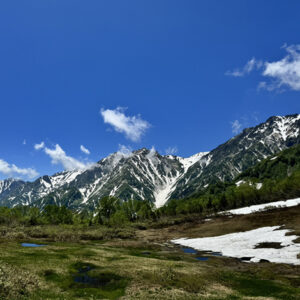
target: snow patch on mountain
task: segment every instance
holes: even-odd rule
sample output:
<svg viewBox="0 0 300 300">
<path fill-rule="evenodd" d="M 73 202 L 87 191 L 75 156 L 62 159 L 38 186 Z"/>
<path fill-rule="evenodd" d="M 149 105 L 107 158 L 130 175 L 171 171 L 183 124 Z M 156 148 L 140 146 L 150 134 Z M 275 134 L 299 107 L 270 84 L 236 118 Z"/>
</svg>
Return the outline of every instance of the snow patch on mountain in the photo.
<svg viewBox="0 0 300 300">
<path fill-rule="evenodd" d="M 60 172 L 51 176 L 43 176 L 32 182 L 25 182 L 18 180 L 9 180 L 0 181 L 0 204 L 9 206 L 27 204 L 40 203 L 45 204 L 48 200 L 43 198 L 51 193 L 52 198 L 59 203 L 60 199 L 71 189 L 81 193 L 81 204 L 77 197 L 75 206 L 80 208 L 84 206 L 94 207 L 99 199 L 108 195 L 113 195 L 123 200 L 134 199 L 152 201 L 158 207 L 162 206 L 171 198 L 184 198 L 218 180 L 231 180 L 241 172 L 267 157 L 274 157 L 275 153 L 299 143 L 300 115 L 292 115 L 283 117 L 271 117 L 264 123 L 252 128 L 248 128 L 238 135 L 210 152 L 201 152 L 186 158 L 170 155 L 161 155 L 153 148 L 149 150 L 145 148 L 135 151 L 123 146 L 119 146 L 119 150 L 86 169 Z M 260 189 L 260 183 L 255 186 Z"/>
<path fill-rule="evenodd" d="M 155 201 L 155 206 L 158 208 L 162 206 L 166 203 L 169 198 L 169 197 L 173 191 L 176 187 L 176 183 L 178 179 L 181 175 L 180 172 L 177 172 L 176 176 L 169 178 L 171 177 L 167 177 L 166 180 L 165 184 L 163 186 L 159 186 L 155 189 L 154 193 Z"/>
<path fill-rule="evenodd" d="M 236 209 L 229 210 L 221 213 L 227 213 L 235 215 L 243 215 L 250 214 L 256 212 L 263 211 L 276 208 L 292 207 L 295 206 L 300 205 L 300 198 L 296 198 L 296 199 L 283 200 L 274 202 L 272 202 L 244 207 Z"/>
<path fill-rule="evenodd" d="M 184 169 L 184 173 L 186 173 L 189 168 L 190 167 L 197 162 L 199 162 L 203 157 L 209 153 L 210 152 L 200 152 L 187 158 L 178 157 L 179 160 L 182 165 L 183 165 Z"/>
<path fill-rule="evenodd" d="M 17 182 L 18 180 L 16 179 L 10 178 L 6 180 L 1 180 L 0 183 L 0 194 L 5 191 L 9 189 L 13 183 Z"/>
<path fill-rule="evenodd" d="M 155 202 L 155 206 L 158 208 L 164 205 L 169 199 L 172 193 L 175 189 L 178 181 L 188 170 L 189 168 L 197 162 L 199 162 L 202 157 L 208 154 L 208 152 L 201 152 L 187 158 L 172 156 L 173 155 L 168 155 L 169 158 L 173 159 L 177 159 L 183 167 L 183 171 L 179 172 L 180 171 L 177 171 L 175 176 L 171 177 L 165 177 L 164 180 L 164 185 L 161 185 L 156 188 L 154 192 Z"/>
</svg>

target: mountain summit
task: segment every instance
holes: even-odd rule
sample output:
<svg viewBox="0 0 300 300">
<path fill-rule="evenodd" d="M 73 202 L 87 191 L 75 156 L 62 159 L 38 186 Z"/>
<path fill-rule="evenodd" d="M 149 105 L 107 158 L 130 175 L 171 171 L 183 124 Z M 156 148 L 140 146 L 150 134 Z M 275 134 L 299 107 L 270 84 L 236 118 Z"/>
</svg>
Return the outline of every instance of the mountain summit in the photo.
<svg viewBox="0 0 300 300">
<path fill-rule="evenodd" d="M 243 171 L 267 157 L 296 144 L 300 144 L 300 115 L 296 114 L 283 117 L 278 116 L 269 118 L 266 122 L 255 127 L 244 129 L 243 132 L 209 152 L 201 152 L 187 158 L 170 155 L 160 155 L 157 151 L 144 148 L 131 152 L 116 152 L 101 160 L 88 169 L 62 172 L 49 176 L 43 176 L 32 182 L 27 182 L 9 179 L 0 181 L 0 204 L 12 207 L 18 205 L 35 205 L 42 207 L 48 204 L 66 205 L 70 208 L 79 209 L 87 208 L 92 209 L 96 206 L 99 199 L 104 196 L 111 195 L 118 197 L 124 200 L 133 199 L 151 201 L 158 207 L 162 206 L 171 198 L 181 198 L 189 196 L 209 184 L 221 181 L 231 180 Z"/>
</svg>

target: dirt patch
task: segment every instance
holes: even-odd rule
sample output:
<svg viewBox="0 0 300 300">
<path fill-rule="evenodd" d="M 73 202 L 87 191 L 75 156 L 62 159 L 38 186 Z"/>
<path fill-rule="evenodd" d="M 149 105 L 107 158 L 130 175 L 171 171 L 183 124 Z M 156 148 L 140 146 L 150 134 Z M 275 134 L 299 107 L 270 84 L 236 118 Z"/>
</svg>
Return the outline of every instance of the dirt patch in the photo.
<svg viewBox="0 0 300 300">
<path fill-rule="evenodd" d="M 190 238 L 196 238 L 216 236 L 223 235 L 231 233 L 240 232 L 251 230 L 266 226 L 275 226 L 280 225 L 292 230 L 291 234 L 296 235 L 300 232 L 300 206 L 297 207 L 283 208 L 270 211 L 260 212 L 251 215 L 223 216 L 215 216 L 209 223 L 201 219 L 189 223 L 172 225 L 164 228 L 152 228 L 144 230 L 137 230 L 136 232 L 137 240 L 147 243 L 157 243 L 162 244 L 167 243 L 171 240 L 185 237 Z"/>
<path fill-rule="evenodd" d="M 284 247 L 284 246 L 281 245 L 281 243 L 273 242 L 263 242 L 265 243 L 260 243 L 255 246 L 255 249 L 264 248 L 269 248 L 280 249 Z"/>
</svg>

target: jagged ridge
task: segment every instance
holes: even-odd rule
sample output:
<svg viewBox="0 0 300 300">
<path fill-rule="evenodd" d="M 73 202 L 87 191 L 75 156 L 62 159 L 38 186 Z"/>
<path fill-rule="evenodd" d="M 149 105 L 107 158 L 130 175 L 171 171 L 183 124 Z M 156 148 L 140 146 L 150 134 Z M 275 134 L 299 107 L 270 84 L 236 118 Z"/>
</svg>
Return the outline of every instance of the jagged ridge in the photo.
<svg viewBox="0 0 300 300">
<path fill-rule="evenodd" d="M 0 182 L 0 204 L 8 206 L 23 205 L 36 205 L 42 207 L 47 204 L 52 203 L 63 205 L 76 209 L 88 208 L 93 209 L 101 197 L 108 195 L 113 195 L 125 200 L 130 199 L 147 200 L 155 203 L 158 207 L 164 204 L 169 198 L 182 198 L 190 195 L 209 184 L 219 181 L 231 180 L 243 171 L 265 158 L 295 144 L 300 144 L 300 114 L 281 117 L 271 117 L 264 123 L 252 128 L 248 128 L 238 135 L 210 152 L 200 152 L 188 158 L 184 158 L 170 155 L 161 155 L 153 149 L 149 150 L 145 148 L 129 153 L 117 152 L 101 160 L 89 169 L 81 170 L 60 172 L 51 176 L 43 176 L 32 182 L 8 179 Z"/>
</svg>

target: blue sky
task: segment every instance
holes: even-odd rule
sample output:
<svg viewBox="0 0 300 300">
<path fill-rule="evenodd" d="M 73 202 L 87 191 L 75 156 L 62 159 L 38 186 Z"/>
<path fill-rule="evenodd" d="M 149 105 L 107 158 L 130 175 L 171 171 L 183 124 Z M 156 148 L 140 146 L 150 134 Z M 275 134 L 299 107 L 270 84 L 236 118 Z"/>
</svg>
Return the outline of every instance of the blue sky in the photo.
<svg viewBox="0 0 300 300">
<path fill-rule="evenodd" d="M 300 42 L 299 1 L 242 1 L 186 0 L 121 1 L 33 0 L 19 1 L 10 0 L 0 2 L 0 88 L 1 116 L 0 179 L 13 176 L 29 179 L 39 174 L 49 174 L 76 166 L 80 167 L 100 159 L 124 146 L 134 149 L 153 146 L 163 155 L 167 149 L 181 156 L 189 156 L 197 152 L 211 150 L 237 133 L 241 129 L 265 121 L 269 116 L 299 113 L 300 103 Z"/>
</svg>

